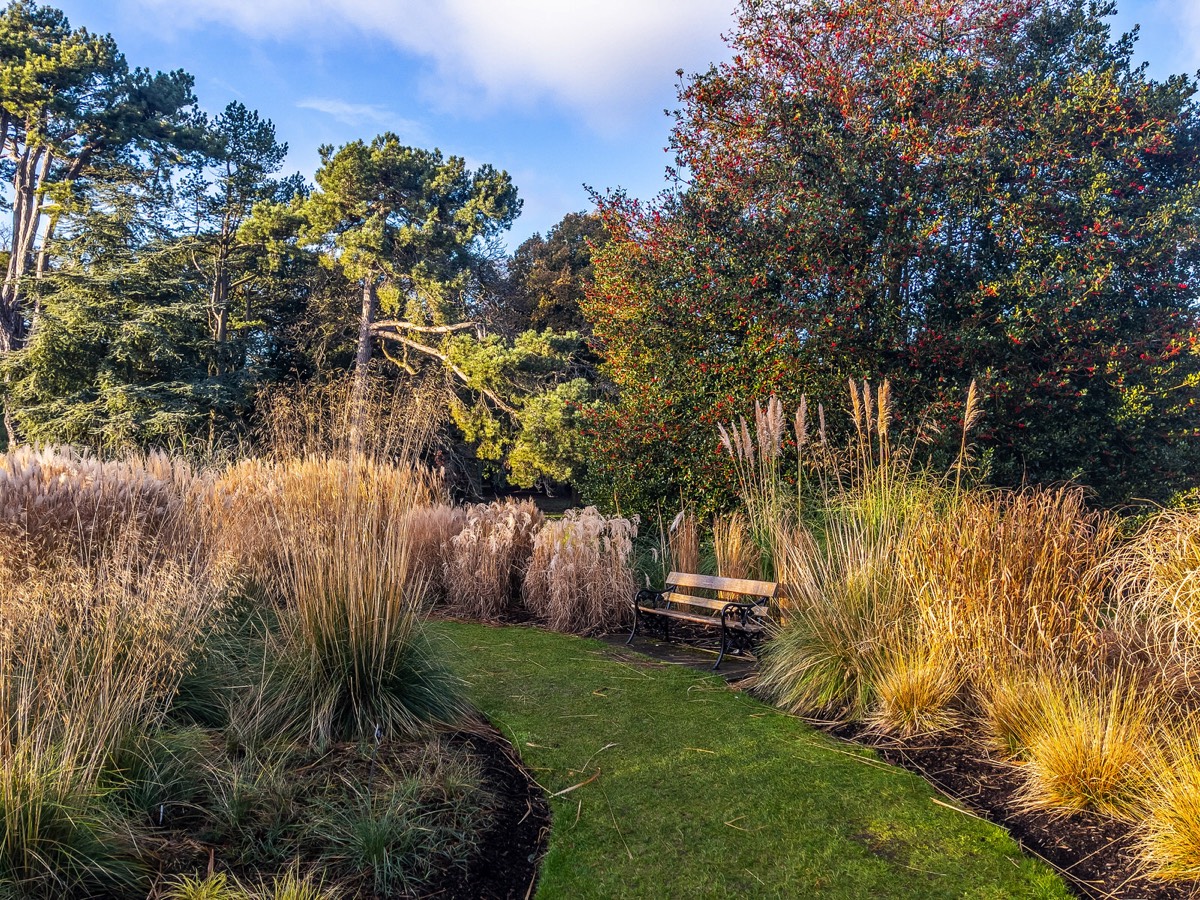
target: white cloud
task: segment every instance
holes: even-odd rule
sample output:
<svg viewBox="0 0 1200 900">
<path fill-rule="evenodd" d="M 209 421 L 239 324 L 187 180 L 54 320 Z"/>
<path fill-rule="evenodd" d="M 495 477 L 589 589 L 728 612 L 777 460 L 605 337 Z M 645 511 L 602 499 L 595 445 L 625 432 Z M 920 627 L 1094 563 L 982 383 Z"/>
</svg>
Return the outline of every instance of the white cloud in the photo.
<svg viewBox="0 0 1200 900">
<path fill-rule="evenodd" d="M 193 0 L 134 0 L 163 16 L 167 26 L 182 27 L 202 21 L 231 25 L 258 38 L 278 38 L 299 34 L 353 39 L 357 33 L 378 36 L 433 63 L 435 77 L 425 87 L 437 100 L 465 111 L 470 105 L 525 106 L 549 99 L 577 112 L 593 125 L 604 128 L 629 120 L 628 111 L 662 99 L 679 67 L 694 72 L 724 54 L 720 35 L 731 28 L 735 0 L 253 0 Z"/>
<path fill-rule="evenodd" d="M 297 108 L 312 110 L 328 116 L 340 123 L 350 126 L 369 126 L 386 129 L 396 133 L 402 140 L 414 144 L 429 143 L 429 133 L 421 123 L 400 116 L 386 107 L 374 104 L 356 103 L 334 98 L 312 97 L 300 101 L 296 104 Z"/>
</svg>

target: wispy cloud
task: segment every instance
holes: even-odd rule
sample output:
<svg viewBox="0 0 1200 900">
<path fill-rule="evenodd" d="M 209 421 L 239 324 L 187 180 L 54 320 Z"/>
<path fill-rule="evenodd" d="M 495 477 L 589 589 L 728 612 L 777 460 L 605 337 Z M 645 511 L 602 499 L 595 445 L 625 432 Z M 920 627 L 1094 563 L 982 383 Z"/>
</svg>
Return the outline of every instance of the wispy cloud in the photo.
<svg viewBox="0 0 1200 900">
<path fill-rule="evenodd" d="M 340 123 L 353 127 L 366 127 L 389 130 L 396 133 L 401 139 L 414 144 L 430 143 L 427 129 L 419 122 L 404 118 L 386 107 L 374 104 L 356 103 L 334 98 L 312 97 L 300 101 L 295 105 L 299 108 L 311 110 L 328 116 Z"/>
<path fill-rule="evenodd" d="M 264 40 L 304 34 L 327 39 L 364 34 L 382 36 L 398 48 L 424 58 L 433 68 L 426 90 L 442 102 L 467 110 L 473 106 L 525 106 L 549 100 L 575 112 L 593 125 L 605 127 L 628 118 L 627 111 L 659 99 L 677 69 L 698 70 L 725 52 L 719 35 L 731 28 L 735 0 L 255 0 L 199 0 L 184 5 L 175 0 L 128 0 L 161 17 L 165 27 L 185 27 L 205 20 L 234 28 Z"/>
</svg>

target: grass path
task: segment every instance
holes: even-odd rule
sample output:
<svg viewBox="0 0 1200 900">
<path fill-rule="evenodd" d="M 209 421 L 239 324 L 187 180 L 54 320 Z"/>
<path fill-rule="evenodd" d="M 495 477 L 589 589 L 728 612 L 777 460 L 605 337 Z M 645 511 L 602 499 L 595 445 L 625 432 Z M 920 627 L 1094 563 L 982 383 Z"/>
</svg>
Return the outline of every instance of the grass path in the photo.
<svg viewBox="0 0 1200 900">
<path fill-rule="evenodd" d="M 539 782 L 552 795 L 554 823 L 538 892 L 540 898 L 828 897 L 833 898 L 1065 898 L 1071 895 L 1051 870 L 1026 857 L 1001 829 L 934 803 L 934 791 L 918 777 L 879 762 L 870 752 L 850 749 L 707 676 L 589 641 L 529 629 L 443 623 L 435 628 L 459 648 L 459 672 L 470 682 L 473 701 L 508 735 Z"/>
</svg>

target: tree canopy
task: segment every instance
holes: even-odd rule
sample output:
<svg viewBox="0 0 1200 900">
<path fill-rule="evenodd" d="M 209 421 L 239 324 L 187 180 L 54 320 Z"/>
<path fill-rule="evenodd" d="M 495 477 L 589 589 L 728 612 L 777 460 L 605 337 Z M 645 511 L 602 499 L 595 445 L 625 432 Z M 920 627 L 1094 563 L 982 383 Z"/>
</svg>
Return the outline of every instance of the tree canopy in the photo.
<svg viewBox="0 0 1200 900">
<path fill-rule="evenodd" d="M 1200 374 L 1195 342 L 1200 170 L 1195 81 L 1182 75 L 1159 83 L 1131 64 L 1132 38 L 1113 39 L 1105 20 L 1113 6 L 1081 0 L 744 0 L 732 38 L 732 60 L 683 81 L 673 135 L 678 187 L 648 204 L 615 192 L 598 199 L 611 238 L 596 261 L 596 287 L 584 306 L 620 397 L 591 422 L 596 475 L 635 508 L 681 489 L 695 496 L 719 496 L 728 480 L 713 428 L 773 391 L 793 403 L 804 393 L 833 407 L 848 377 L 889 378 L 909 423 L 926 410 L 937 424 L 952 425 L 970 380 L 978 378 L 985 398 L 981 432 L 994 479 L 1010 484 L 1081 479 L 1108 501 L 1165 496 L 1195 471 L 1198 415 L 1191 399 Z"/>
</svg>

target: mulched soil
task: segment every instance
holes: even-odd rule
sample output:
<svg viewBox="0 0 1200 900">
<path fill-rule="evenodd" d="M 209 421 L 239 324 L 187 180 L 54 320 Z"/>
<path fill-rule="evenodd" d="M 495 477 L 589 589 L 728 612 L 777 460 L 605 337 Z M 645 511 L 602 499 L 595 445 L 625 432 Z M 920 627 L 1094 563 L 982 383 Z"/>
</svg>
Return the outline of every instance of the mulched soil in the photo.
<svg viewBox="0 0 1200 900">
<path fill-rule="evenodd" d="M 509 742 L 494 728 L 481 726 L 472 731 L 454 733 L 449 739 L 465 744 L 482 763 L 485 784 L 497 801 L 492 823 L 481 839 L 479 852 L 464 871 L 455 870 L 448 872 L 422 896 L 444 900 L 523 900 L 534 895 L 541 859 L 545 851 L 551 820 L 549 803 Z"/>
<path fill-rule="evenodd" d="M 1041 858 L 1058 870 L 1080 896 L 1100 900 L 1173 900 L 1196 896 L 1194 891 L 1182 886 L 1167 885 L 1141 877 L 1134 855 L 1131 825 L 1090 813 L 1051 813 L 1023 808 L 1018 798 L 1021 777 L 1015 766 L 992 759 L 964 734 L 954 733 L 905 741 L 875 739 L 860 727 L 843 725 L 828 730 L 835 736 L 874 747 L 886 761 L 918 773 L 957 804 L 1005 828 L 1027 852 Z"/>
</svg>

